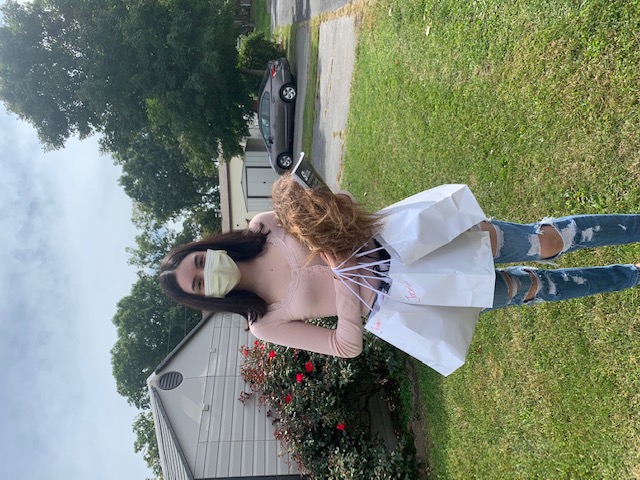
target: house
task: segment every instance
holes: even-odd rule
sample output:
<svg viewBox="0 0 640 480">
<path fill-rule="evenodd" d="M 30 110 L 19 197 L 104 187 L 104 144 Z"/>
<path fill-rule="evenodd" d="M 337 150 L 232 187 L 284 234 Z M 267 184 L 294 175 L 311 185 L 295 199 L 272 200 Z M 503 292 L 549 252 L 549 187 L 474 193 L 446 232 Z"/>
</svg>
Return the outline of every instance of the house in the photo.
<svg viewBox="0 0 640 480">
<path fill-rule="evenodd" d="M 150 396 L 163 475 L 166 480 L 259 479 L 265 480 L 300 479 L 298 470 L 274 436 L 275 425 L 253 397 L 242 403 L 238 395 L 247 388 L 239 372 L 242 359 L 241 346 L 253 344 L 254 339 L 246 329 L 246 322 L 242 316 L 231 314 L 215 314 L 204 318 L 164 360 L 147 380 Z"/>
<path fill-rule="evenodd" d="M 271 188 L 278 176 L 270 165 L 267 152 L 263 142 L 256 129 L 251 129 L 252 135 L 246 139 L 244 147 L 244 155 L 240 157 L 234 157 L 228 162 L 222 162 L 219 166 L 219 175 L 220 207 L 222 219 L 222 232 L 246 228 L 250 220 L 258 213 L 272 209 L 271 194 Z"/>
<path fill-rule="evenodd" d="M 239 372 L 243 357 L 241 351 L 243 345 L 253 345 L 255 338 L 246 329 L 246 321 L 240 315 L 224 313 L 206 316 L 161 363 L 147 380 L 164 480 L 212 480 L 216 479 L 239 480 L 243 479 L 284 480 L 301 479 L 299 470 L 274 435 L 276 427 L 254 396 L 242 402 L 239 398 L 241 392 L 249 390 Z M 388 448 L 393 450 L 397 445 L 394 425 L 381 391 L 368 400 L 366 407 L 372 422 L 372 434 L 381 434 Z"/>
</svg>

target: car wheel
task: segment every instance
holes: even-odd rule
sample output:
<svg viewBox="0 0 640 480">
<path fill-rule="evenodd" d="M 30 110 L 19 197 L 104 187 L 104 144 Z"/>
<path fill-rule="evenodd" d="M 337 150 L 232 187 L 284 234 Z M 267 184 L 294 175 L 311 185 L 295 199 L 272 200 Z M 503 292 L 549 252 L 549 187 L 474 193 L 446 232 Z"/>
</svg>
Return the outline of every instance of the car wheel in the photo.
<svg viewBox="0 0 640 480">
<path fill-rule="evenodd" d="M 284 170 L 289 170 L 293 165 L 293 158 L 292 154 L 288 153 L 283 153 L 279 155 L 277 159 L 277 163 L 278 167 Z"/>
<path fill-rule="evenodd" d="M 289 83 L 282 86 L 280 90 L 280 95 L 282 100 L 288 103 L 293 102 L 297 95 L 296 89 L 293 84 Z"/>
</svg>

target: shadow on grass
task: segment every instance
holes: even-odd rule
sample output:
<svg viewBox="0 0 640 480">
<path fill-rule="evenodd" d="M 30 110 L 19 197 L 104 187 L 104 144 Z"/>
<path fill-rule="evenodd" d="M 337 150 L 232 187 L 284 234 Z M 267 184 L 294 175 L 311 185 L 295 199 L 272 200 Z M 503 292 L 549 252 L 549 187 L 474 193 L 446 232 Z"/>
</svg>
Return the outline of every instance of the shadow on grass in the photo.
<svg viewBox="0 0 640 480">
<path fill-rule="evenodd" d="M 414 435 L 418 459 L 421 465 L 421 478 L 432 479 L 446 479 L 450 478 L 445 468 L 446 462 L 445 454 L 447 441 L 449 437 L 449 417 L 445 407 L 443 383 L 445 377 L 417 361 L 412 359 L 408 361 L 410 374 L 413 384 L 413 402 L 409 417 Z"/>
</svg>

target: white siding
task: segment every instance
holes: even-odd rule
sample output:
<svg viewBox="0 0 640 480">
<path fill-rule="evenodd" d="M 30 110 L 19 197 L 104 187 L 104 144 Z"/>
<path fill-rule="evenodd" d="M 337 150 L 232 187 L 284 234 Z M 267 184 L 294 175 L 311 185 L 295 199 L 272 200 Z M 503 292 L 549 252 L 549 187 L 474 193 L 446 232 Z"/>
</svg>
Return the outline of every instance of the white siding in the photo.
<svg viewBox="0 0 640 480">
<path fill-rule="evenodd" d="M 257 213 L 273 210 L 273 204 L 271 198 L 248 198 L 247 201 L 250 211 Z"/>
<path fill-rule="evenodd" d="M 271 190 L 273 183 L 278 179 L 278 174 L 271 168 L 268 157 L 267 151 L 245 151 L 244 172 L 244 186 L 248 212 L 259 212 L 272 210 Z"/>
<path fill-rule="evenodd" d="M 267 198 L 272 196 L 271 195 L 272 186 L 277 178 L 277 174 L 268 164 L 258 167 L 254 167 L 248 166 L 245 162 L 246 182 L 246 194 L 249 201 L 257 197 Z M 253 210 L 250 206 L 248 210 Z"/>
<path fill-rule="evenodd" d="M 177 441 L 172 430 L 167 422 L 167 418 L 157 399 L 158 392 L 155 389 L 150 392 L 151 405 L 154 413 L 154 419 L 156 435 L 158 440 L 160 459 L 165 478 L 179 480 L 192 480 L 192 476 L 186 466 Z"/>
<path fill-rule="evenodd" d="M 273 435 L 275 428 L 262 407 L 259 411 L 256 399 L 251 399 L 244 404 L 237 399 L 241 391 L 248 390 L 239 372 L 243 357 L 239 350 L 242 345 L 252 346 L 254 339 L 246 329 L 246 322 L 240 315 L 220 314 L 213 317 L 197 331 L 181 349 L 177 351 L 157 375 L 149 379 L 149 385 L 154 387 L 161 373 L 172 371 L 180 372 L 184 378 L 183 383 L 172 391 L 157 390 L 180 447 L 195 478 L 216 478 L 220 477 L 288 474 L 299 473 L 294 465 L 290 467 L 287 455 L 281 456 L 282 448 Z"/>
</svg>

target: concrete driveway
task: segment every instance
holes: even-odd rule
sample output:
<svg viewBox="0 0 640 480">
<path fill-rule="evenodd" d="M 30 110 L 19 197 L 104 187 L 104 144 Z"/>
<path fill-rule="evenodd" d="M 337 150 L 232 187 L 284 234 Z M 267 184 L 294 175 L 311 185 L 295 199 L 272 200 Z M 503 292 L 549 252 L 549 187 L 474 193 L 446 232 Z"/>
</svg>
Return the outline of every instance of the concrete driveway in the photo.
<svg viewBox="0 0 640 480">
<path fill-rule="evenodd" d="M 302 125 L 303 106 L 305 101 L 308 76 L 309 46 L 309 35 L 308 20 L 318 15 L 329 17 L 320 24 L 318 63 L 318 88 L 316 94 L 316 114 L 311 155 L 315 166 L 333 190 L 339 189 L 346 128 L 348 118 L 351 81 L 354 67 L 358 24 L 358 16 L 350 9 L 344 8 L 356 2 L 341 0 L 271 0 L 272 25 L 276 28 L 293 22 L 297 23 L 295 68 L 298 90 L 296 125 Z M 302 128 L 296 128 L 294 136 L 294 156 L 301 150 Z"/>
<path fill-rule="evenodd" d="M 270 0 L 271 24 L 276 27 L 298 23 L 309 20 L 313 17 L 323 13 L 335 11 L 344 6 L 352 3 L 352 0 Z"/>
</svg>

